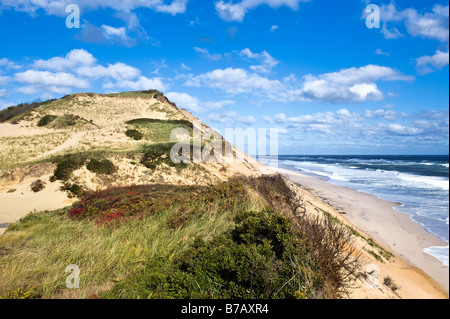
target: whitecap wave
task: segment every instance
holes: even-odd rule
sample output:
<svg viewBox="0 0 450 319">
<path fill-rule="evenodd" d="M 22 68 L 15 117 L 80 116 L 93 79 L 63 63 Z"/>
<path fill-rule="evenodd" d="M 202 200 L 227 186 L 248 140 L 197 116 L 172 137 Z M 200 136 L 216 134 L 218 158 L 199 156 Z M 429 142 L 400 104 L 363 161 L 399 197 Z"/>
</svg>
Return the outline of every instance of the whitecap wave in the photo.
<svg viewBox="0 0 450 319">
<path fill-rule="evenodd" d="M 441 261 L 444 265 L 448 267 L 449 265 L 449 246 L 444 246 L 446 247 L 440 246 L 431 246 L 433 247 L 426 248 L 425 247 L 424 252 L 436 258 Z"/>
</svg>

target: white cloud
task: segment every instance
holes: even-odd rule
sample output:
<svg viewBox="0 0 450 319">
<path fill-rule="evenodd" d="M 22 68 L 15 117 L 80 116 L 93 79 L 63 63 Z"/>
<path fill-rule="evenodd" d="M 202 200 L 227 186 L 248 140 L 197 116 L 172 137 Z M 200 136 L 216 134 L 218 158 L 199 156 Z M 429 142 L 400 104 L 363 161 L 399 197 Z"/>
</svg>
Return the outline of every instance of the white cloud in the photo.
<svg viewBox="0 0 450 319">
<path fill-rule="evenodd" d="M 416 59 L 416 66 L 420 73 L 423 74 L 429 73 L 435 71 L 435 69 L 441 70 L 444 67 L 449 65 L 449 51 L 445 52 L 437 50 L 435 54 L 431 56 L 423 56 Z"/>
<path fill-rule="evenodd" d="M 423 37 L 437 40 L 443 42 L 447 42 L 449 38 L 449 6 L 435 5 L 431 11 L 432 12 L 419 13 L 416 9 L 410 8 L 399 11 L 393 2 L 389 4 L 380 6 L 380 17 L 383 22 L 382 31 L 386 38 L 390 39 L 394 38 L 398 38 L 403 36 L 396 28 L 388 29 L 387 23 L 397 22 L 403 22 L 409 34 L 415 37 Z"/>
<path fill-rule="evenodd" d="M 183 63 L 181 65 L 181 69 L 184 70 L 188 70 L 186 71 L 193 70 L 191 68 Z"/>
<path fill-rule="evenodd" d="M 273 25 L 270 30 L 272 32 L 273 32 L 279 28 L 277 25 Z"/>
<path fill-rule="evenodd" d="M 376 55 L 379 55 L 390 56 L 390 53 L 389 53 L 382 51 L 379 47 L 375 52 Z"/>
<path fill-rule="evenodd" d="M 17 69 L 21 67 L 17 65 L 17 64 L 11 61 L 10 61 L 6 58 L 1 58 L 0 61 L 0 68 L 3 67 L 7 69 Z"/>
<path fill-rule="evenodd" d="M 417 135 L 423 133 L 423 129 L 411 126 L 406 126 L 399 124 L 395 123 L 397 124 L 390 124 L 386 126 L 385 125 L 381 125 L 381 127 L 386 128 L 387 131 L 398 135 Z"/>
<path fill-rule="evenodd" d="M 6 85 L 11 79 L 11 77 L 7 76 L 0 76 L 0 85 Z"/>
<path fill-rule="evenodd" d="M 270 91 L 276 89 L 280 89 L 282 86 L 278 80 L 269 80 L 269 79 L 256 74 L 249 73 L 245 69 L 237 68 L 228 68 L 226 69 L 217 69 L 198 76 L 191 76 L 185 84 L 189 86 L 207 86 L 207 87 L 220 89 L 228 93 L 235 94 L 248 92 L 248 93 L 260 90 Z"/>
<path fill-rule="evenodd" d="M 367 110 L 365 112 L 365 117 L 369 119 L 383 119 L 392 121 L 397 119 L 397 114 L 396 112 L 391 110 L 386 110 L 382 109 L 380 110 L 373 111 Z"/>
<path fill-rule="evenodd" d="M 236 124 L 240 124 L 249 125 L 253 124 L 257 121 L 256 120 L 253 116 L 243 116 L 239 114 L 234 111 L 224 111 L 226 112 L 218 113 L 214 113 L 210 114 L 207 116 L 208 120 L 219 123 L 222 123 L 231 126 L 235 126 Z"/>
<path fill-rule="evenodd" d="M 405 76 L 388 67 L 373 65 L 368 65 L 360 68 L 353 67 L 336 72 L 322 74 L 317 76 L 313 75 L 308 75 L 304 76 L 300 88 L 292 89 L 280 94 L 280 96 L 283 100 L 294 101 L 310 101 L 314 100 L 330 102 L 350 102 L 377 101 L 383 99 L 383 94 L 378 88 L 375 82 L 380 80 L 389 81 L 401 80 L 402 81 L 410 81 L 415 78 L 410 76 Z"/>
<path fill-rule="evenodd" d="M 137 78 L 142 72 L 138 69 L 130 66 L 124 63 L 119 62 L 117 63 L 108 65 L 107 68 L 101 65 L 97 65 L 89 67 L 82 67 L 78 69 L 74 70 L 79 76 L 85 77 L 93 79 L 106 78 L 111 78 L 118 81 L 125 80 L 131 80 Z"/>
<path fill-rule="evenodd" d="M 107 1 L 101 0 L 79 0 L 75 3 L 84 11 L 93 11 L 103 9 L 111 9 L 120 12 L 129 12 L 138 8 L 148 8 L 160 12 L 168 13 L 173 15 L 183 13 L 186 11 L 186 5 L 189 0 L 175 0 L 171 1 L 157 0 L 129 0 L 125 1 L 121 0 L 111 0 Z M 18 11 L 24 11 L 33 14 L 37 14 L 38 10 L 41 9 L 47 14 L 62 16 L 66 16 L 65 9 L 67 5 L 73 3 L 73 0 L 2 0 L 2 6 L 5 8 L 12 8 Z"/>
<path fill-rule="evenodd" d="M 200 102 L 198 98 L 193 97 L 186 93 L 173 92 L 169 92 L 165 94 L 169 100 L 176 103 L 178 107 L 185 108 L 191 111 L 198 112 L 202 112 L 221 109 L 229 105 L 234 104 L 234 101 L 228 100 L 202 102 Z"/>
<path fill-rule="evenodd" d="M 127 89 L 136 91 L 141 90 L 146 90 L 155 89 L 159 91 L 166 91 L 167 87 L 160 78 L 148 78 L 144 76 L 139 76 L 139 78 L 133 81 L 131 80 L 122 80 L 115 83 L 109 82 L 105 83 L 104 88 L 109 88 L 107 89 L 116 88 Z"/>
<path fill-rule="evenodd" d="M 18 82 L 27 84 L 29 85 L 18 89 L 21 92 L 27 94 L 34 94 L 41 91 L 47 91 L 58 94 L 65 94 L 70 93 L 72 88 L 86 89 L 90 86 L 89 82 L 83 79 L 77 77 L 72 74 L 63 72 L 51 73 L 53 72 L 45 71 L 28 70 L 24 72 L 15 74 L 14 79 Z"/>
<path fill-rule="evenodd" d="M 310 115 L 303 115 L 295 117 L 289 117 L 287 120 L 290 126 L 294 128 L 300 129 L 306 132 L 311 132 L 323 134 L 336 134 L 337 128 L 341 131 L 349 129 L 357 129 L 363 118 L 357 113 L 351 113 L 346 109 L 341 109 L 335 112 L 321 112 Z"/>
<path fill-rule="evenodd" d="M 114 17 L 121 19 L 126 23 L 126 27 L 113 27 L 105 25 L 98 27 L 85 21 L 83 25 L 81 34 L 76 36 L 77 39 L 84 42 L 90 42 L 102 44 L 109 43 L 115 43 L 129 47 L 136 45 L 141 40 L 148 40 L 149 38 L 144 28 L 140 26 L 139 19 L 133 11 L 140 8 L 147 8 L 155 11 L 173 15 L 185 13 L 188 0 L 129 0 L 125 1 L 121 0 L 77 0 L 75 3 L 79 6 L 82 13 L 100 10 L 112 10 Z M 48 15 L 55 15 L 61 17 L 67 17 L 65 10 L 68 5 L 74 3 L 74 0 L 2 0 L 0 4 L 0 9 L 13 9 L 19 11 L 23 11 L 35 16 L 43 12 Z"/>
<path fill-rule="evenodd" d="M 168 99 L 176 104 L 177 104 L 177 106 L 181 108 L 185 108 L 192 111 L 198 111 L 201 109 L 199 105 L 199 100 L 196 98 L 186 93 L 170 92 L 169 92 L 165 94 Z"/>
<path fill-rule="evenodd" d="M 33 67 L 36 69 L 40 69 L 63 72 L 64 71 L 74 73 L 81 77 L 90 79 L 111 78 L 118 81 L 123 80 L 129 80 L 137 78 L 141 74 L 140 70 L 121 62 L 104 66 L 95 63 L 98 62 L 92 54 L 85 50 L 80 49 L 76 49 L 67 53 L 65 57 L 56 57 L 46 60 L 38 60 L 33 63 Z"/>
<path fill-rule="evenodd" d="M 27 84 L 17 90 L 25 94 L 66 94 L 71 93 L 73 89 L 88 89 L 91 85 L 91 81 L 102 80 L 103 89 L 113 89 L 117 88 L 133 90 L 141 90 L 156 89 L 162 91 L 166 90 L 167 87 L 159 77 L 151 78 L 141 75 L 141 71 L 138 69 L 121 62 L 105 66 L 98 64 L 96 59 L 92 54 L 85 50 L 76 49 L 71 51 L 64 57 L 54 57 L 47 60 L 36 60 L 32 65 L 33 68 L 21 73 L 16 73 L 13 78 L 17 82 Z"/>
<path fill-rule="evenodd" d="M 268 52 L 264 51 L 260 53 L 254 53 L 249 49 L 247 48 L 243 50 L 239 53 L 240 58 L 241 57 L 245 57 L 245 58 L 258 60 L 261 64 L 262 65 L 258 65 L 250 66 L 250 70 L 257 72 L 266 73 L 270 72 L 272 68 L 279 64 L 280 62 L 272 57 Z"/>
<path fill-rule="evenodd" d="M 67 53 L 65 57 L 54 57 L 50 59 L 46 60 L 36 60 L 33 65 L 34 68 L 39 69 L 43 69 L 55 71 L 73 70 L 76 68 L 93 66 L 96 62 L 96 59 L 90 53 L 85 50 L 81 49 L 75 49 Z"/>
<path fill-rule="evenodd" d="M 243 0 L 237 3 L 234 3 L 230 1 L 226 2 L 221 0 L 217 2 L 216 1 L 215 6 L 216 10 L 220 18 L 226 21 L 237 21 L 242 22 L 245 16 L 248 11 L 257 7 L 261 5 L 265 4 L 273 8 L 278 8 L 282 6 L 286 6 L 295 11 L 299 8 L 299 3 L 303 2 L 307 2 L 309 0 Z"/>
<path fill-rule="evenodd" d="M 287 120 L 287 118 L 285 114 L 284 113 L 280 113 L 273 116 L 264 116 L 263 119 L 267 122 L 271 124 L 282 124 L 286 122 Z"/>
<path fill-rule="evenodd" d="M 194 50 L 198 53 L 202 55 L 204 57 L 210 60 L 218 61 L 219 60 L 223 57 L 222 56 L 221 54 L 210 54 L 208 49 L 201 48 L 197 47 L 194 47 Z"/>
</svg>

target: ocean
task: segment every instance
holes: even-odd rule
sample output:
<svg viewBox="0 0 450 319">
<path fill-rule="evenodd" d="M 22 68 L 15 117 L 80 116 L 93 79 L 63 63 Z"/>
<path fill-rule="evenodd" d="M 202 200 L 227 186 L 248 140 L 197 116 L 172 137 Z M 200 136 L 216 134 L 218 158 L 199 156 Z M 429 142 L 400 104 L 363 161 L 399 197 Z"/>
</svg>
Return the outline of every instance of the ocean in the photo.
<svg viewBox="0 0 450 319">
<path fill-rule="evenodd" d="M 449 156 L 319 156 L 281 155 L 278 159 L 278 167 L 315 175 L 328 180 L 328 182 L 364 192 L 385 200 L 396 202 L 400 202 L 402 206 L 394 208 L 399 211 L 409 213 L 412 219 L 419 224 L 426 230 L 448 243 L 449 239 Z M 449 266 L 449 246 L 444 247 L 426 247 L 425 252 L 437 258 L 445 265 Z"/>
</svg>

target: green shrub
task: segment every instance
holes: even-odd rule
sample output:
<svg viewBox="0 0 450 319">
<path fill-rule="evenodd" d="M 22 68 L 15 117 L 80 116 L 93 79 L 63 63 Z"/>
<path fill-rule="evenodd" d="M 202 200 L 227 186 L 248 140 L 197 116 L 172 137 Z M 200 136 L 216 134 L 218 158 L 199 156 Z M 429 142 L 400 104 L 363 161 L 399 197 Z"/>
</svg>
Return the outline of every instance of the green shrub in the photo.
<svg viewBox="0 0 450 319">
<path fill-rule="evenodd" d="M 127 130 L 125 134 L 129 137 L 134 139 L 135 140 L 141 140 L 143 138 L 143 134 L 137 130 L 131 129 L 129 130 Z"/>
<path fill-rule="evenodd" d="M 63 191 L 66 191 L 68 194 L 69 198 L 78 197 L 84 196 L 86 192 L 84 190 L 81 186 L 77 184 L 73 184 L 69 183 L 66 182 L 60 189 Z"/>
<path fill-rule="evenodd" d="M 73 171 L 77 170 L 83 166 L 87 158 L 83 155 L 75 154 L 65 155 L 62 159 L 57 160 L 57 167 L 54 172 L 54 176 L 59 180 L 63 180 L 64 181 L 69 179 Z"/>
<path fill-rule="evenodd" d="M 41 127 L 45 126 L 54 121 L 57 117 L 58 116 L 52 115 L 46 115 L 42 117 L 37 124 L 37 126 Z"/>
<path fill-rule="evenodd" d="M 162 267 L 164 261 L 155 261 L 150 263 L 141 275 L 132 278 L 132 282 L 128 281 L 118 284 L 108 293 L 106 297 L 122 297 L 194 299 L 214 299 L 255 298 L 259 299 L 286 298 L 312 298 L 321 296 L 322 279 L 317 268 L 310 262 L 304 241 L 295 231 L 290 221 L 278 213 L 272 212 L 246 212 L 238 215 L 235 229 L 208 242 L 197 239 L 191 247 L 168 267 Z"/>
<path fill-rule="evenodd" d="M 98 174 L 110 175 L 116 172 L 117 171 L 117 167 L 110 161 L 106 159 L 100 160 L 95 159 L 91 159 L 87 165 L 88 170 Z"/>
<path fill-rule="evenodd" d="M 45 187 L 45 182 L 43 182 L 43 181 L 39 179 L 35 181 L 30 185 L 32 191 L 34 192 L 38 192 L 44 189 Z"/>
<path fill-rule="evenodd" d="M 184 126 L 188 128 L 193 128 L 193 124 L 189 121 L 185 120 L 163 120 L 159 119 L 143 118 L 138 118 L 126 122 L 126 124 L 133 125 L 138 125 L 159 124 L 170 124 L 180 126 Z"/>
<path fill-rule="evenodd" d="M 182 162 L 180 163 L 175 163 L 171 160 L 170 155 L 171 149 L 176 143 L 172 142 L 170 143 L 164 143 L 149 145 L 144 147 L 143 152 L 143 156 L 141 162 L 146 167 L 151 169 L 155 169 L 159 165 L 163 163 L 169 166 L 180 168 L 184 168 L 188 165 Z"/>
</svg>

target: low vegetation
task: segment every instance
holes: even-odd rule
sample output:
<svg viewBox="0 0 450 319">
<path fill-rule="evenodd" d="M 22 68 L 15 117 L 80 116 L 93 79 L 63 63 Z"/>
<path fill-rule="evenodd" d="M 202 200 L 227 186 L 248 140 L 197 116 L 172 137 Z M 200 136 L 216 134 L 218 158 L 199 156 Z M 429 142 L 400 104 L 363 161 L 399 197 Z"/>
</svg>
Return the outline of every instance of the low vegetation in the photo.
<svg viewBox="0 0 450 319">
<path fill-rule="evenodd" d="M 322 220 L 303 219 L 293 214 L 291 203 L 295 196 L 279 176 L 266 176 L 259 178 L 233 178 L 227 182 L 208 187 L 192 186 L 153 185 L 118 188 L 87 194 L 71 207 L 55 211 L 30 214 L 19 222 L 10 225 L 0 240 L 0 294 L 12 299 L 20 288 L 23 293 L 16 295 L 34 298 L 87 298 L 94 296 L 110 298 L 307 298 L 338 297 L 347 288 L 349 276 L 357 276 L 357 260 L 352 253 L 352 244 L 347 232 L 337 224 L 328 224 Z M 65 287 L 65 269 L 71 263 L 80 267 L 80 289 L 70 290 Z"/>
<path fill-rule="evenodd" d="M 117 168 L 110 160 L 106 159 L 97 159 L 93 158 L 95 159 L 91 159 L 87 165 L 87 169 L 92 172 L 99 174 L 107 175 L 111 175 L 117 171 Z"/>
<path fill-rule="evenodd" d="M 35 181 L 30 185 L 31 190 L 34 192 L 38 192 L 44 189 L 46 185 L 47 184 L 43 181 L 39 179 Z"/>
<path fill-rule="evenodd" d="M 0 123 L 17 118 L 22 115 L 24 115 L 28 114 L 33 110 L 41 106 L 47 105 L 48 104 L 54 101 L 55 100 L 47 100 L 49 101 L 39 102 L 25 103 L 19 104 L 16 106 L 11 106 L 5 109 L 0 111 Z"/>
<path fill-rule="evenodd" d="M 50 123 L 54 121 L 54 120 L 58 117 L 54 115 L 46 115 L 42 117 L 37 124 L 38 127 L 42 127 L 46 126 Z"/>
<path fill-rule="evenodd" d="M 143 138 L 143 134 L 137 130 L 131 129 L 129 130 L 127 130 L 125 134 L 129 137 L 135 140 L 141 140 Z"/>
</svg>

